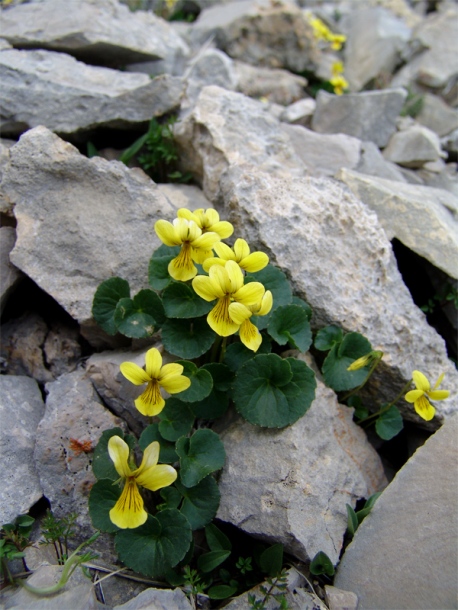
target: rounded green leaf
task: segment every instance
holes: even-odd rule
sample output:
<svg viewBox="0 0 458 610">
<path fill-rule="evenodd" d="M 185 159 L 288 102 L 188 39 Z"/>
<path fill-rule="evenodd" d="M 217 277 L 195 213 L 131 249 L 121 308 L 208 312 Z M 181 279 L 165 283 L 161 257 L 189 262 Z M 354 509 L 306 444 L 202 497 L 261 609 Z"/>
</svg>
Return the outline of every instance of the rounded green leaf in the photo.
<svg viewBox="0 0 458 610">
<path fill-rule="evenodd" d="M 187 404 L 176 398 L 171 397 L 167 400 L 164 408 L 159 415 L 160 420 L 159 427 L 159 432 L 164 439 L 175 442 L 179 438 L 186 435 L 191 431 L 194 421 L 194 416 Z"/>
<path fill-rule="evenodd" d="M 177 481 L 175 484 L 177 488 L 183 496 L 183 503 L 180 509 L 181 513 L 186 516 L 193 530 L 200 529 L 204 527 L 210 523 L 216 515 L 219 506 L 220 498 L 220 494 L 217 483 L 212 476 L 207 476 L 195 486 L 190 488 L 186 488 Z"/>
<path fill-rule="evenodd" d="M 310 572 L 314 575 L 320 575 L 324 574 L 330 576 L 334 575 L 335 571 L 334 567 L 330 559 L 323 551 L 319 551 L 315 556 L 312 561 L 310 565 Z"/>
<path fill-rule="evenodd" d="M 398 434 L 403 428 L 403 419 L 397 407 L 393 406 L 378 417 L 375 424 L 375 428 L 378 436 L 384 440 L 390 440 Z"/>
<path fill-rule="evenodd" d="M 178 456 L 175 450 L 175 444 L 164 439 L 160 433 L 158 424 L 154 423 L 145 428 L 140 437 L 138 443 L 141 449 L 145 450 L 148 445 L 155 441 L 160 443 L 159 463 L 173 464 L 173 463 L 178 461 Z"/>
<path fill-rule="evenodd" d="M 280 345 L 284 345 L 287 343 L 305 353 L 309 348 L 312 341 L 312 336 L 308 314 L 305 309 L 298 305 L 291 304 L 283 306 L 280 306 L 273 312 L 267 329 L 270 336 Z"/>
<path fill-rule="evenodd" d="M 330 325 L 319 330 L 316 335 L 314 343 L 315 348 L 321 351 L 327 351 L 331 349 L 334 345 L 342 342 L 343 338 L 343 332 L 341 328 L 334 325 Z"/>
<path fill-rule="evenodd" d="M 316 381 L 313 371 L 303 362 L 294 358 L 282 359 L 277 354 L 257 355 L 243 365 L 236 377 L 234 388 L 234 401 L 237 411 L 248 421 L 253 424 L 264 427 L 281 428 L 292 424 L 304 414 L 310 406 L 315 396 Z"/>
<path fill-rule="evenodd" d="M 293 296 L 292 299 L 291 303 L 295 305 L 298 305 L 303 308 L 307 315 L 309 321 L 311 320 L 313 313 L 313 311 L 311 307 L 307 302 L 300 298 L 296 296 Z"/>
<path fill-rule="evenodd" d="M 236 372 L 244 363 L 260 354 L 267 354 L 271 352 L 271 341 L 264 333 L 262 336 L 262 342 L 257 352 L 249 349 L 243 344 L 240 342 L 232 343 L 227 348 L 224 357 L 224 363 L 228 366 L 231 371 Z"/>
<path fill-rule="evenodd" d="M 325 359 L 322 370 L 326 385 L 337 391 L 348 391 L 362 384 L 367 376 L 367 369 L 363 368 L 355 371 L 348 371 L 347 368 L 356 359 L 370 352 L 372 349 L 370 342 L 362 335 L 358 333 L 347 333 L 341 343 L 335 343 L 332 347 Z"/>
<path fill-rule="evenodd" d="M 207 371 L 211 374 L 213 382 L 213 389 L 222 392 L 226 392 L 231 389 L 234 378 L 234 373 L 230 370 L 228 366 L 222 363 L 209 363 L 204 365 L 203 365 L 202 369 Z"/>
<path fill-rule="evenodd" d="M 259 563 L 262 571 L 270 576 L 274 577 L 281 571 L 283 563 L 283 546 L 281 543 L 277 543 L 268 548 L 260 554 Z"/>
<path fill-rule="evenodd" d="M 89 497 L 89 512 L 94 528 L 104 532 L 113 533 L 120 529 L 110 520 L 109 511 L 113 508 L 120 496 L 122 491 L 120 486 L 109 479 L 101 479 L 92 486 Z"/>
<path fill-rule="evenodd" d="M 226 585 L 224 584 L 222 585 L 216 585 L 210 588 L 207 592 L 210 599 L 223 600 L 233 596 L 237 592 L 238 588 L 237 586 Z"/>
<path fill-rule="evenodd" d="M 211 392 L 213 385 L 213 380 L 211 374 L 203 368 L 198 368 L 194 363 L 187 361 L 178 361 L 177 363 L 183 366 L 183 374 L 190 379 L 191 383 L 190 387 L 186 390 L 180 393 L 180 399 L 184 402 L 193 403 L 201 400 L 207 397 Z"/>
<path fill-rule="evenodd" d="M 148 289 L 143 289 L 133 299 L 125 298 L 120 300 L 117 305 L 114 316 L 114 320 L 119 332 L 130 338 L 145 338 L 149 337 L 154 333 L 155 327 L 165 320 L 164 309 L 160 297 L 154 292 Z"/>
<path fill-rule="evenodd" d="M 161 497 L 165 500 L 164 504 L 161 508 L 158 504 L 156 507 L 158 510 L 162 510 L 165 508 L 178 508 L 182 500 L 182 495 L 173 485 L 168 487 L 164 488 L 159 492 Z"/>
<path fill-rule="evenodd" d="M 199 429 L 190 438 L 182 437 L 176 443 L 176 451 L 180 459 L 180 478 L 183 485 L 188 488 L 196 486 L 201 480 L 211 473 L 223 467 L 226 456 L 223 443 L 220 439 L 218 434 L 209 429 Z"/>
<path fill-rule="evenodd" d="M 120 299 L 126 298 L 130 298 L 130 292 L 129 283 L 124 279 L 117 277 L 113 277 L 101 283 L 95 293 L 92 306 L 92 314 L 95 320 L 104 331 L 110 335 L 115 335 L 118 331 L 114 318 L 116 307 Z"/>
<path fill-rule="evenodd" d="M 156 578 L 161 576 L 170 568 L 175 566 L 185 555 L 191 543 L 192 533 L 190 525 L 186 518 L 177 509 L 166 509 L 161 511 L 155 517 L 148 515 L 147 523 L 137 528 L 118 531 L 115 538 L 115 545 L 120 560 L 127 566 L 137 572 Z"/>
<path fill-rule="evenodd" d="M 214 523 L 211 523 L 205 527 L 205 532 L 206 540 L 210 550 L 232 550 L 232 545 L 229 539 Z"/>
<path fill-rule="evenodd" d="M 176 257 L 179 254 L 181 246 L 169 247 L 163 244 L 154 252 L 152 257 L 150 260 L 148 270 L 148 281 L 152 288 L 156 290 L 162 290 L 173 281 L 168 272 L 168 266 L 172 259 Z"/>
<path fill-rule="evenodd" d="M 193 318 L 200 317 L 208 313 L 214 305 L 204 300 L 193 290 L 191 286 L 181 282 L 173 282 L 166 287 L 162 295 L 166 315 L 170 318 Z"/>
<path fill-rule="evenodd" d="M 213 344 L 216 336 L 213 330 L 209 327 L 205 318 L 199 318 L 191 322 L 187 320 L 171 319 L 164 323 L 162 330 L 162 340 L 165 348 L 168 352 L 181 358 L 190 359 L 197 358 L 207 352 Z"/>
<path fill-rule="evenodd" d="M 205 553 L 199 556 L 197 563 L 199 568 L 202 572 L 206 573 L 210 572 L 223 563 L 230 555 L 231 551 L 220 550 L 216 550 Z"/>
<path fill-rule="evenodd" d="M 119 428 L 114 428 L 109 430 L 104 431 L 101 436 L 97 445 L 94 450 L 92 465 L 93 472 L 97 479 L 109 479 L 112 481 L 117 481 L 119 476 L 108 453 L 108 443 L 111 437 L 118 436 L 129 444 L 129 445 L 132 450 L 134 443 L 133 437 L 129 436 L 125 438 L 123 431 Z"/>
<path fill-rule="evenodd" d="M 203 419 L 213 419 L 222 416 L 226 411 L 229 405 L 234 374 L 225 364 L 219 363 L 208 363 L 201 368 L 211 373 L 213 381 L 213 389 L 207 397 L 197 402 L 190 404 L 190 408 L 196 417 Z"/>
<path fill-rule="evenodd" d="M 273 301 L 272 311 L 267 316 L 258 316 L 253 320 L 260 330 L 266 328 L 273 312 L 277 307 L 291 303 L 292 297 L 292 291 L 291 286 L 285 274 L 278 268 L 269 263 L 265 268 L 254 274 L 247 274 L 245 280 L 245 284 L 255 281 L 263 284 L 266 290 L 272 291 Z"/>
</svg>

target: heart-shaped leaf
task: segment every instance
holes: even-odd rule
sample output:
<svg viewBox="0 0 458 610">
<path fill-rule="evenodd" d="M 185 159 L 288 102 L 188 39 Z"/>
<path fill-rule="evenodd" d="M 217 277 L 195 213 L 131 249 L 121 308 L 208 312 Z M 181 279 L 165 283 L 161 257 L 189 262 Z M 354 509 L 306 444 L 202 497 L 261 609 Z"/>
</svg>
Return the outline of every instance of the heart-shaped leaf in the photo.
<svg viewBox="0 0 458 610">
<path fill-rule="evenodd" d="M 218 434 L 209 429 L 199 429 L 190 438 L 182 437 L 176 443 L 176 451 L 180 459 L 180 478 L 183 485 L 189 488 L 196 486 L 201 480 L 211 473 L 223 467 L 226 456 L 223 443 L 220 439 Z"/>
<path fill-rule="evenodd" d="M 104 331 L 110 335 L 114 335 L 119 331 L 114 320 L 114 316 L 117 305 L 120 299 L 126 298 L 130 298 L 130 292 L 129 283 L 125 280 L 119 277 L 113 277 L 101 283 L 96 290 L 93 301 L 92 310 L 92 314 L 95 320 Z"/>
</svg>

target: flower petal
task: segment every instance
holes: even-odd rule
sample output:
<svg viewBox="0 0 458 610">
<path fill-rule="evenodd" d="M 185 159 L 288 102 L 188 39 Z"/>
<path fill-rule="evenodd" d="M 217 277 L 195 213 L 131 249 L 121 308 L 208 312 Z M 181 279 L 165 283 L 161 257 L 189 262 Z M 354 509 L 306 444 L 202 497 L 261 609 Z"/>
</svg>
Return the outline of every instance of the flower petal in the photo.
<svg viewBox="0 0 458 610">
<path fill-rule="evenodd" d="M 234 231 L 233 225 L 227 221 L 222 221 L 211 224 L 210 230 L 218 234 L 221 239 L 226 239 L 232 235 Z"/>
<path fill-rule="evenodd" d="M 244 277 L 239 265 L 239 264 L 234 261 L 227 261 L 225 266 L 225 270 L 229 279 L 230 284 L 230 288 L 229 292 L 232 294 L 238 291 L 243 285 L 244 281 Z"/>
<path fill-rule="evenodd" d="M 239 262 L 241 268 L 250 273 L 256 272 L 266 267 L 269 261 L 269 257 L 265 253 L 261 252 L 254 252 Z"/>
<path fill-rule="evenodd" d="M 145 470 L 136 478 L 137 483 L 141 486 L 154 491 L 170 485 L 177 479 L 177 471 L 171 466 L 165 464 L 161 464 Z"/>
<path fill-rule="evenodd" d="M 155 348 L 150 348 L 147 352 L 145 356 L 145 367 L 146 371 L 150 378 L 154 379 L 158 378 L 161 372 L 162 362 L 162 357 L 159 351 Z"/>
<path fill-rule="evenodd" d="M 188 243 L 184 243 L 178 256 L 171 261 L 168 266 L 168 272 L 172 278 L 178 281 L 187 281 L 193 278 L 197 275 L 197 269 L 194 264 L 191 255 L 191 245 Z"/>
<path fill-rule="evenodd" d="M 415 370 L 414 372 L 413 370 L 412 376 L 414 383 L 417 389 L 422 390 L 426 392 L 430 390 L 430 384 L 428 380 L 424 374 L 419 371 Z"/>
<path fill-rule="evenodd" d="M 114 524 L 123 529 L 134 529 L 145 523 L 147 519 L 147 514 L 144 508 L 144 504 L 136 483 L 134 479 L 127 480 L 122 493 L 115 505 L 109 512 L 110 519 Z"/>
<path fill-rule="evenodd" d="M 196 222 L 196 217 L 191 210 L 190 210 L 186 208 L 179 208 L 177 212 L 177 217 L 179 218 L 183 218 L 187 220 L 192 220 Z"/>
<path fill-rule="evenodd" d="M 217 254 L 220 258 L 226 260 L 224 261 L 231 260 L 236 260 L 235 254 L 231 248 L 228 245 L 221 242 L 218 242 L 214 244 L 213 248 Z"/>
<path fill-rule="evenodd" d="M 137 365 L 137 364 L 129 362 L 125 362 L 120 365 L 120 370 L 124 377 L 125 377 L 132 383 L 136 385 L 141 385 L 150 381 L 150 377 L 147 372 Z"/>
<path fill-rule="evenodd" d="M 450 391 L 446 390 L 433 390 L 427 393 L 430 399 L 433 400 L 443 400 L 449 397 L 450 393 Z"/>
<path fill-rule="evenodd" d="M 264 295 L 262 299 L 261 306 L 257 313 L 257 315 L 263 316 L 268 314 L 271 310 L 273 305 L 273 296 L 270 290 L 267 290 Z"/>
<path fill-rule="evenodd" d="M 445 375 L 445 373 L 442 373 L 439 377 L 434 386 L 433 389 L 434 390 L 439 387 L 439 386 L 442 382 Z"/>
<path fill-rule="evenodd" d="M 226 296 L 218 300 L 215 306 L 210 312 L 207 317 L 207 322 L 214 332 L 221 336 L 228 336 L 234 334 L 239 329 L 239 325 L 232 320 L 229 314 L 230 296 Z"/>
<path fill-rule="evenodd" d="M 131 473 L 132 476 L 136 478 L 145 470 L 156 466 L 159 458 L 160 449 L 160 445 L 158 441 L 154 441 L 147 446 L 144 451 L 142 461 L 140 467 Z"/>
<path fill-rule="evenodd" d="M 204 270 L 208 273 L 210 268 L 214 265 L 216 264 L 224 267 L 226 262 L 224 259 L 220 258 L 212 257 L 208 257 L 202 264 Z"/>
<path fill-rule="evenodd" d="M 240 338 L 243 344 L 249 349 L 255 352 L 257 351 L 262 342 L 262 337 L 257 327 L 250 321 L 246 320 L 240 327 Z"/>
<path fill-rule="evenodd" d="M 108 450 L 109 456 L 112 461 L 117 472 L 122 478 L 126 478 L 131 475 L 131 471 L 129 467 L 128 462 L 130 451 L 126 442 L 118 436 L 113 436 L 109 439 L 108 446 Z"/>
<path fill-rule="evenodd" d="M 420 417 L 427 421 L 429 421 L 434 417 L 435 409 L 428 401 L 425 396 L 421 396 L 416 402 L 415 400 L 414 406 L 415 410 Z"/>
<path fill-rule="evenodd" d="M 231 283 L 228 274 L 226 270 L 226 265 L 229 263 L 234 264 L 238 267 L 237 263 L 233 263 L 233 261 L 227 261 L 224 267 L 217 265 L 212 266 L 209 271 L 209 276 L 214 285 L 219 287 L 222 295 L 227 295 L 231 293 Z"/>
<path fill-rule="evenodd" d="M 235 323 L 240 325 L 244 322 L 251 317 L 252 313 L 251 310 L 244 305 L 236 302 L 232 302 L 229 306 L 229 314 L 231 318 Z"/>
<path fill-rule="evenodd" d="M 407 392 L 405 396 L 405 400 L 410 403 L 414 403 L 415 401 L 419 400 L 420 397 L 424 395 L 424 394 L 423 390 L 412 390 L 408 392 Z"/>
<path fill-rule="evenodd" d="M 261 283 L 257 282 L 252 282 L 241 287 L 236 293 L 232 295 L 235 300 L 247 306 L 253 305 L 261 301 L 265 292 L 265 288 Z"/>
<path fill-rule="evenodd" d="M 178 376 L 174 376 L 164 380 L 161 384 L 165 391 L 170 394 L 174 394 L 179 393 L 186 390 L 190 387 L 191 383 L 190 379 L 183 375 Z"/>
<path fill-rule="evenodd" d="M 236 261 L 239 262 L 243 259 L 247 258 L 250 254 L 250 249 L 248 243 L 243 239 L 240 238 L 235 241 L 233 249 L 236 257 Z"/>
<path fill-rule="evenodd" d="M 154 228 L 159 238 L 165 245 L 169 246 L 173 246 L 180 245 L 182 242 L 178 236 L 174 226 L 170 222 L 163 220 L 158 220 L 155 224 Z"/>
<path fill-rule="evenodd" d="M 198 295 L 202 298 L 207 301 L 212 301 L 216 299 L 224 296 L 224 293 L 217 282 L 215 283 L 211 278 L 206 276 L 201 275 L 194 278 L 192 282 L 193 288 Z"/>
<path fill-rule="evenodd" d="M 193 247 L 202 250 L 211 250 L 214 244 L 220 241 L 220 237 L 217 233 L 213 232 L 208 232 L 199 236 L 191 242 Z"/>
<path fill-rule="evenodd" d="M 146 416 L 154 416 L 161 412 L 165 405 L 165 401 L 160 392 L 160 387 L 158 382 L 155 380 L 149 382 L 145 390 L 135 401 L 135 405 L 139 412 Z"/>
</svg>

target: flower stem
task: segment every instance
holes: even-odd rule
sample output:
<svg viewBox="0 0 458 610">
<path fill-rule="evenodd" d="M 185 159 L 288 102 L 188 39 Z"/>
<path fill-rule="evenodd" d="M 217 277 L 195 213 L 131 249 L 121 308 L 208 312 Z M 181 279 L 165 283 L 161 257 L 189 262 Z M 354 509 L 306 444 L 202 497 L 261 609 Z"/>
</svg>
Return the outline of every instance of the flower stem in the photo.
<svg viewBox="0 0 458 610">
<path fill-rule="evenodd" d="M 389 410 L 402 396 L 410 386 L 413 380 L 412 379 L 404 385 L 401 391 L 396 397 L 395 399 L 378 411 L 358 421 L 357 423 L 360 424 L 367 421 L 379 416 Z"/>
<path fill-rule="evenodd" d="M 367 382 L 380 361 L 380 359 L 376 359 L 373 363 L 366 377 L 362 383 L 358 386 L 343 396 L 340 400 L 342 402 L 346 400 L 351 396 L 360 390 Z"/>
</svg>

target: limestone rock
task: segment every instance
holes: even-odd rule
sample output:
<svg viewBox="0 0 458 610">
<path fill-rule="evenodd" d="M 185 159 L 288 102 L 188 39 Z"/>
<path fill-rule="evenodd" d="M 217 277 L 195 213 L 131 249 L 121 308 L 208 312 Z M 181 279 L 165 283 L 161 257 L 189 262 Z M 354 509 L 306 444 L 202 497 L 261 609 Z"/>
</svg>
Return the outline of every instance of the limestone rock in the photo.
<svg viewBox="0 0 458 610">
<path fill-rule="evenodd" d="M 385 355 L 372 383 L 372 403 L 390 402 L 411 377 L 412 370 L 422 370 L 430 380 L 436 380 L 443 371 L 446 375 L 447 387 L 452 393 L 458 392 L 458 373 L 448 358 L 443 340 L 427 323 L 424 314 L 415 306 L 398 270 L 390 244 L 374 213 L 341 184 L 326 178 L 281 179 L 251 166 L 231 168 L 221 180 L 222 201 L 237 235 L 247 240 L 253 248 L 266 250 L 273 263 L 288 271 L 295 292 L 309 302 L 313 310 L 312 326 L 316 328 L 335 323 L 347 331 L 356 331 L 366 335 L 374 349 L 381 349 Z M 452 400 L 437 402 L 437 417 L 449 416 L 456 410 Z M 402 409 L 404 418 L 420 421 L 407 402 Z M 428 426 L 438 426 L 437 420 Z"/>
<path fill-rule="evenodd" d="M 69 6 L 59 0 L 46 0 L 46 2 L 26 3 L 8 9 L 2 12 L 2 37 L 17 48 L 38 48 L 54 50 L 71 54 L 80 59 L 94 63 L 122 65 L 132 62 L 166 58 L 171 55 L 187 55 L 188 47 L 169 24 L 151 13 L 133 12 L 115 0 L 78 0 L 69 14 Z"/>
<path fill-rule="evenodd" d="M 342 170 L 337 177 L 347 184 L 352 191 L 358 198 L 375 211 L 390 240 L 395 237 L 416 253 L 425 258 L 452 277 L 458 279 L 458 198 L 446 191 L 430 187 L 405 184 L 365 175 L 349 170 Z"/>
<path fill-rule="evenodd" d="M 326 601 L 330 610 L 357 610 L 358 604 L 358 598 L 356 594 L 350 591 L 346 591 L 330 585 L 325 585 L 325 591 Z"/>
<path fill-rule="evenodd" d="M 392 73 L 398 63 L 410 37 L 412 31 L 402 20 L 397 18 L 389 11 L 380 7 L 375 8 L 367 7 L 358 8 L 350 13 L 347 17 L 349 24 L 344 52 L 345 62 L 345 76 L 349 83 L 352 91 L 359 91 L 367 84 L 381 75 L 385 77 Z"/>
<path fill-rule="evenodd" d="M 290 140 L 283 130 L 279 121 L 274 118 L 263 104 L 238 93 L 228 91 L 211 85 L 202 90 L 192 111 L 174 126 L 174 134 L 181 153 L 181 159 L 184 169 L 191 172 L 202 184 L 206 197 L 212 201 L 216 200 L 219 189 L 219 178 L 228 166 L 245 162 L 253 163 L 271 172 L 282 175 L 303 175 L 305 170 L 302 162 L 293 149 Z"/>
<path fill-rule="evenodd" d="M 187 208 L 193 210 L 201 208 L 207 209 L 212 207 L 211 203 L 204 195 L 201 189 L 195 185 L 185 184 L 178 184 L 168 183 L 166 184 L 158 184 L 159 189 L 167 198 L 176 209 L 183 208 Z"/>
<path fill-rule="evenodd" d="M 452 108 L 442 100 L 439 96 L 427 93 L 424 94 L 420 112 L 415 117 L 419 123 L 433 131 L 440 136 L 445 136 L 449 134 L 454 130 L 458 129 L 458 110 Z"/>
<path fill-rule="evenodd" d="M 304 77 L 293 74 L 287 70 L 279 69 L 267 68 L 259 66 L 253 66 L 247 63 L 239 61 L 234 61 L 234 68 L 237 81 L 237 90 L 248 96 L 256 98 L 265 98 L 270 102 L 285 105 L 291 104 L 297 100 L 304 97 L 304 91 L 307 81 Z"/>
<path fill-rule="evenodd" d="M 442 610 L 456 608 L 456 573 L 458 565 L 458 524 L 456 504 L 458 416 L 454 416 L 411 457 L 378 499 L 374 507 L 358 529 L 352 542 L 345 552 L 338 568 L 334 584 L 338 587 L 354 591 L 358 596 L 360 609 L 387 609 L 394 608 Z"/>
<path fill-rule="evenodd" d="M 171 111 L 179 105 L 184 85 L 180 78 L 164 75 L 152 80 L 147 75 L 121 72 L 107 68 L 87 65 L 66 54 L 43 50 L 31 51 L 11 49 L 0 52 L 0 77 L 3 87 L 3 102 L 0 119 L 1 131 L 7 135 L 17 135 L 31 127 L 43 125 L 56 132 L 63 133 L 72 133 L 100 126 L 122 128 L 148 122 L 151 118 Z"/>
<path fill-rule="evenodd" d="M 337 403 L 334 393 L 318 380 L 316 397 L 307 413 L 293 425 L 282 430 L 262 429 L 238 420 L 220 434 L 226 450 L 226 463 L 219 482 L 221 500 L 217 518 L 231 523 L 247 532 L 270 542 L 280 542 L 285 545 L 285 550 L 302 560 L 312 559 L 319 550 L 326 552 L 333 563 L 337 562 L 347 524 L 346 503 L 354 504 L 358 498 L 367 497 L 385 485 L 385 478 L 379 457 L 369 444 L 363 431 L 352 422 L 352 410 Z"/>
<path fill-rule="evenodd" d="M 27 377 L 7 375 L 0 375 L 0 455 L 2 465 L 0 487 L 0 524 L 12 522 L 19 514 L 27 513 L 31 506 L 39 500 L 43 494 L 42 489 L 33 460 L 33 454 L 35 443 L 37 428 L 44 411 L 44 406 L 40 390 L 36 381 Z"/>
<path fill-rule="evenodd" d="M 179 588 L 173 589 L 164 589 L 148 588 L 134 598 L 121 605 L 116 605 L 112 610 L 146 610 L 150 608 L 156 610 L 193 610 L 194 606 L 190 602 L 183 591 Z"/>
<path fill-rule="evenodd" d="M 0 213 L 5 215 L 5 218 L 13 216 L 12 208 L 12 204 L 10 200 L 6 196 L 1 187 L 2 177 L 5 169 L 9 162 L 9 150 L 11 146 L 15 144 L 15 141 L 10 140 L 2 138 L 0 140 Z M 14 226 L 14 221 L 12 221 L 12 226 Z"/>
<path fill-rule="evenodd" d="M 317 106 L 312 121 L 312 130 L 322 133 L 342 133 L 373 142 L 380 148 L 386 146 L 390 137 L 396 131 L 396 121 L 408 92 L 402 89 L 386 89 L 379 91 L 371 91 L 340 96 L 336 96 L 321 90 L 317 97 Z"/>
<path fill-rule="evenodd" d="M 361 156 L 359 164 L 355 169 L 359 172 L 365 174 L 372 175 L 391 180 L 403 182 L 407 182 L 400 169 L 397 165 L 386 160 L 385 159 L 377 146 L 372 142 L 367 141 L 361 143 Z"/>
<path fill-rule="evenodd" d="M 182 107 L 186 108 L 192 106 L 204 86 L 213 85 L 219 86 L 229 90 L 235 90 L 237 82 L 232 60 L 224 53 L 217 49 L 207 49 L 205 48 L 193 59 L 185 73 L 184 77 L 187 83 L 186 92 L 186 99 Z"/>
<path fill-rule="evenodd" d="M 343 134 L 320 134 L 298 125 L 283 125 L 282 128 L 289 137 L 296 153 L 301 159 L 312 175 L 323 175 L 332 176 L 341 168 L 356 168 L 360 161 L 361 145 L 361 141 L 356 138 Z"/>
<path fill-rule="evenodd" d="M 75 319 L 89 327 L 86 337 L 90 340 L 90 325 L 92 301 L 96 289 L 101 282 L 115 275 L 128 279 L 133 294 L 145 286 L 149 259 L 160 243 L 154 231 L 154 223 L 158 218 L 172 216 L 175 211 L 169 201 L 141 170 L 130 170 L 122 163 L 112 162 L 96 157 L 89 159 L 45 128 L 40 126 L 26 133 L 11 150 L 11 162 L 3 180 L 3 189 L 15 204 L 18 237 L 10 260 L 49 294 Z"/>
<path fill-rule="evenodd" d="M 316 108 L 316 101 L 312 98 L 305 98 L 291 104 L 286 108 L 285 108 L 280 117 L 281 120 L 287 123 L 301 125 L 305 127 L 310 127 L 311 121 Z"/>
<path fill-rule="evenodd" d="M 3 311 L 9 295 L 14 288 L 23 276 L 19 270 L 10 262 L 9 255 L 14 246 L 16 239 L 16 232 L 13 227 L 5 226 L 0 227 L 0 316 Z"/>
<path fill-rule="evenodd" d="M 418 168 L 431 161 L 437 161 L 442 155 L 439 137 L 434 132 L 427 128 L 419 125 L 414 125 L 411 128 L 399 131 L 393 134 L 383 152 L 383 156 L 387 160 L 409 168 Z"/>
</svg>

